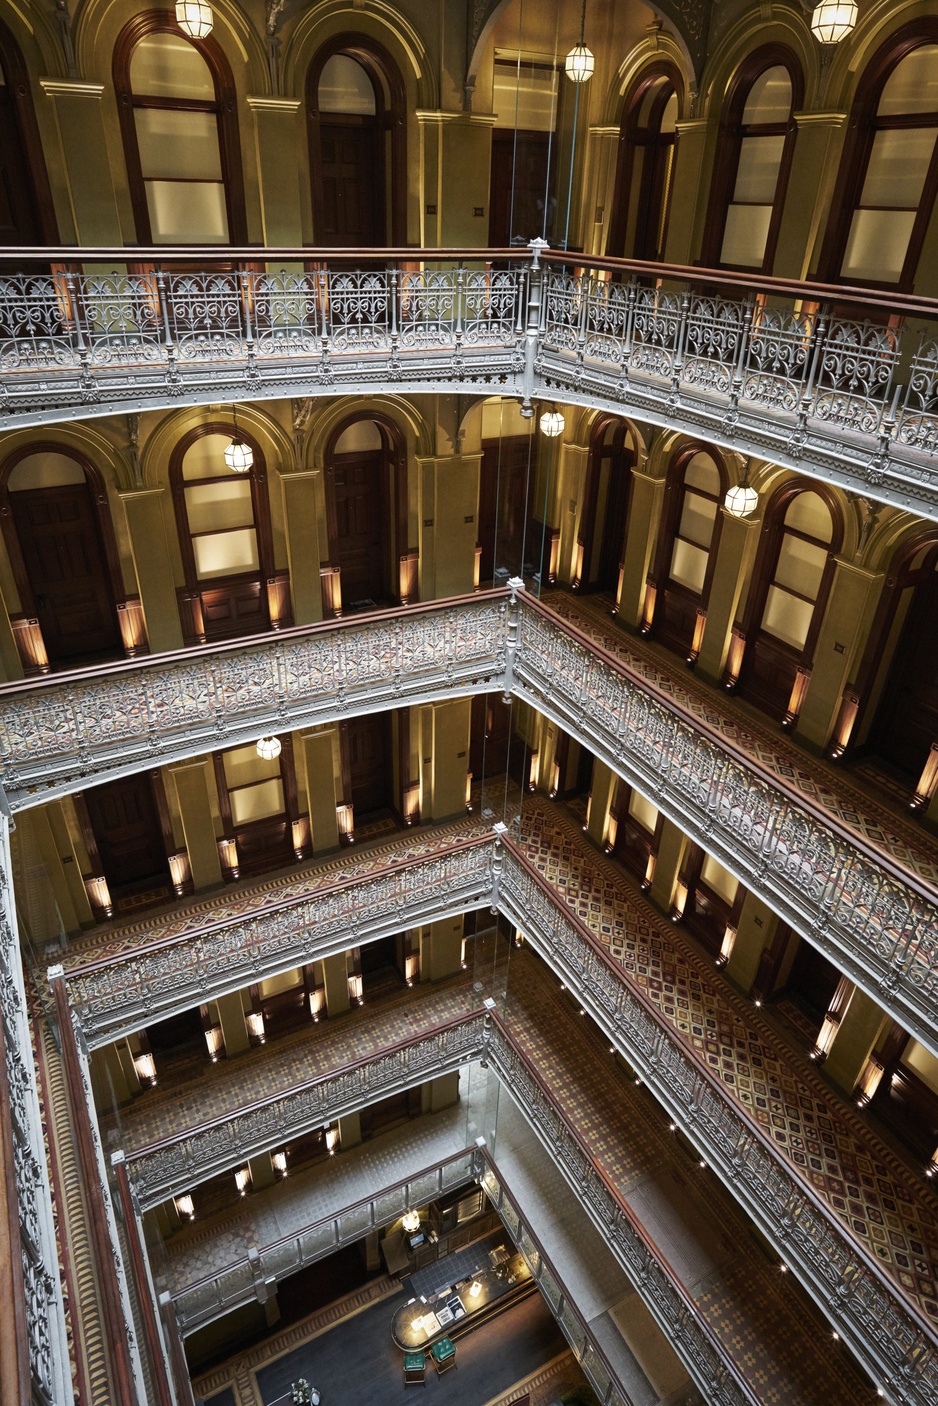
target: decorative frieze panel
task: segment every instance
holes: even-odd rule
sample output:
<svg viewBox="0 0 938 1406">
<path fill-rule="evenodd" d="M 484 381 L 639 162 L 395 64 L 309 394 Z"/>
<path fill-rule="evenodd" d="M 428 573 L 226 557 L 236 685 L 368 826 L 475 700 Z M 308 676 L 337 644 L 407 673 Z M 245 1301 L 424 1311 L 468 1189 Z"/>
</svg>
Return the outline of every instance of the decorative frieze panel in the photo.
<svg viewBox="0 0 938 1406">
<path fill-rule="evenodd" d="M 499 905 L 570 987 L 645 1082 L 775 1246 L 783 1259 L 803 1280 L 877 1382 L 902 1383 L 896 1399 L 924 1406 L 938 1394 L 938 1345 L 896 1287 L 844 1229 L 830 1209 L 809 1191 L 806 1181 L 786 1166 L 758 1127 L 647 1000 L 629 985 L 589 933 L 562 904 L 509 840 L 504 842 L 505 855 L 499 872 Z"/>
<path fill-rule="evenodd" d="M 168 248 L 137 251 L 158 265 L 151 273 L 129 273 L 124 250 L 84 251 L 82 256 L 114 272 L 80 271 L 72 251 L 44 251 L 56 269 L 0 277 L 0 423 L 14 427 L 217 400 L 368 393 L 391 384 L 410 391 L 517 395 L 579 402 L 690 433 L 929 517 L 938 517 L 938 349 L 934 300 L 844 290 L 833 303 L 824 288 L 785 280 L 577 256 L 575 268 L 538 241 L 509 258 L 497 251 L 420 251 L 421 269 L 378 250 L 368 271 L 334 258 L 332 266 L 298 271 L 310 250 L 245 250 L 245 259 L 266 258 L 267 268 L 223 268 L 239 251 L 201 255 L 203 271 L 176 272 Z M 888 323 L 883 311 L 907 318 L 907 331 Z"/>
<path fill-rule="evenodd" d="M 312 1080 L 176 1136 L 130 1153 L 126 1158 L 130 1181 L 142 1211 L 151 1207 L 253 1157 L 303 1135 L 392 1094 L 448 1073 L 480 1057 L 482 1050 L 483 1018 L 481 1010 L 427 1032 L 411 1041 L 345 1066 L 340 1072 Z"/>
<path fill-rule="evenodd" d="M 491 902 L 494 837 L 488 832 L 434 850 L 363 873 L 357 859 L 349 857 L 350 875 L 330 873 L 330 883 L 317 888 L 314 875 L 307 884 L 298 877 L 286 897 L 264 896 L 238 904 L 219 898 L 220 917 L 204 911 L 178 924 L 179 932 L 165 937 L 165 923 L 157 924 L 149 941 L 139 933 L 115 941 L 111 951 L 67 968 L 65 975 L 71 1002 L 90 1048 L 107 1043 L 148 1023 L 278 973 L 370 941 Z M 235 917 L 230 916 L 230 906 L 242 909 Z"/>
</svg>

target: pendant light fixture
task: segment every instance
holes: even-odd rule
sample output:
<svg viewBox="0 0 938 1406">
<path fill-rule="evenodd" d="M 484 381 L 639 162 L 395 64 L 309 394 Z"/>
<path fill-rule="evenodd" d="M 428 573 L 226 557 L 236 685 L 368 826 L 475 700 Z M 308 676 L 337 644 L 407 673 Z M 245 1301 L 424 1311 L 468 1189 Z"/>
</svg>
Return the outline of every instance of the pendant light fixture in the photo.
<svg viewBox="0 0 938 1406">
<path fill-rule="evenodd" d="M 540 417 L 539 424 L 542 433 L 549 438 L 559 437 L 563 432 L 565 427 L 565 419 L 562 413 L 553 406 L 550 410 L 545 410 Z"/>
<path fill-rule="evenodd" d="M 252 448 L 240 438 L 238 432 L 236 407 L 232 406 L 233 420 L 233 434 L 231 444 L 224 450 L 224 456 L 227 467 L 234 473 L 245 473 L 249 472 L 253 464 L 254 457 Z"/>
<path fill-rule="evenodd" d="M 856 26 L 858 15 L 858 5 L 852 0 L 821 0 L 813 9 L 811 20 L 811 30 L 820 43 L 829 45 L 837 43 L 851 33 Z"/>
<path fill-rule="evenodd" d="M 176 0 L 175 9 L 176 21 L 187 36 L 196 39 L 204 39 L 209 35 L 213 27 L 213 13 L 210 5 L 201 0 Z"/>
<path fill-rule="evenodd" d="M 570 81 L 579 84 L 586 82 L 592 77 L 595 65 L 594 56 L 584 41 L 586 0 L 583 0 L 581 15 L 581 28 L 579 42 L 567 54 L 565 62 L 565 72 Z"/>
<path fill-rule="evenodd" d="M 759 500 L 758 493 L 748 482 L 749 470 L 749 461 L 748 461 L 742 478 L 739 483 L 728 490 L 724 499 L 724 506 L 731 515 L 738 518 L 748 517 L 756 508 Z"/>
<path fill-rule="evenodd" d="M 256 744 L 256 751 L 259 757 L 267 761 L 275 760 L 281 753 L 282 749 L 282 745 L 279 738 L 275 736 L 266 736 L 259 739 Z"/>
</svg>

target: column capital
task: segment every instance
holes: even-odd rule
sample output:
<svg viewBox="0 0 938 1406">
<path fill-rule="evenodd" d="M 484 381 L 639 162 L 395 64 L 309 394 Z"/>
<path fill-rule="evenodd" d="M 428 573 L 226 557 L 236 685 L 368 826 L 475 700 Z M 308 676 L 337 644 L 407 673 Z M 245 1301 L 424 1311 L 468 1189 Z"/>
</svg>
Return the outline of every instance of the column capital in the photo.
<svg viewBox="0 0 938 1406">
<path fill-rule="evenodd" d="M 798 129 L 809 127 L 816 127 L 836 129 L 843 125 L 847 116 L 846 112 L 832 111 L 813 111 L 797 112 L 793 114 L 793 119 Z"/>
<path fill-rule="evenodd" d="M 247 95 L 245 100 L 249 108 L 256 112 L 273 112 L 293 114 L 300 110 L 302 103 L 301 99 L 263 95 Z"/>
<path fill-rule="evenodd" d="M 92 98 L 99 100 L 104 96 L 105 84 L 78 80 L 46 77 L 38 80 L 40 86 L 48 97 L 69 96 Z"/>
</svg>

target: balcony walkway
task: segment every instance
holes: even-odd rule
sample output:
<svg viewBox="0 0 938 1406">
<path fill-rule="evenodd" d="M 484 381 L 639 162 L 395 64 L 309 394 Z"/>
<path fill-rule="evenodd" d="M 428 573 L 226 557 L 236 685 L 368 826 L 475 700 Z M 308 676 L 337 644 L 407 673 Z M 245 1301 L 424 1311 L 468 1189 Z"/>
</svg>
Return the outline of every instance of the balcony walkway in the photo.
<svg viewBox="0 0 938 1406">
<path fill-rule="evenodd" d="M 508 1029 L 537 1070 L 566 1123 L 590 1149 L 595 1160 L 636 1214 L 697 1305 L 728 1356 L 746 1376 L 758 1401 L 775 1406 L 871 1406 L 877 1397 L 845 1356 L 833 1351 L 830 1334 L 791 1283 L 757 1250 L 745 1219 L 708 1171 L 694 1167 L 668 1132 L 666 1118 L 611 1060 L 604 1037 L 586 1021 L 577 1021 L 576 1012 L 538 958 L 524 951 L 514 954 L 509 986 Z"/>
<path fill-rule="evenodd" d="M 585 922 L 618 964 L 624 981 L 653 1003 L 686 1049 L 721 1080 L 727 1096 L 740 1104 L 745 1116 L 762 1128 L 777 1153 L 832 1208 L 847 1233 L 890 1274 L 917 1312 L 938 1324 L 938 1207 L 930 1190 L 878 1138 L 873 1130 L 831 1094 L 805 1057 L 792 1051 L 751 1003 L 737 996 L 706 960 L 634 890 L 620 868 L 585 842 L 581 828 L 559 809 L 536 797 L 525 805 L 521 842 L 523 851 L 577 916 Z"/>
</svg>

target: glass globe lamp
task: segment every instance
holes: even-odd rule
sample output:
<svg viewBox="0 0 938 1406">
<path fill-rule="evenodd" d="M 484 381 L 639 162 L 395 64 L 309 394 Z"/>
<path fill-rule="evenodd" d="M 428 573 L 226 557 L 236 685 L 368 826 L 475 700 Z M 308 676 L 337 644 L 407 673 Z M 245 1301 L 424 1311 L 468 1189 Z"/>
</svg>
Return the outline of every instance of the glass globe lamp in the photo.
<svg viewBox="0 0 938 1406">
<path fill-rule="evenodd" d="M 814 7 L 811 19 L 811 31 L 822 44 L 835 44 L 852 32 L 856 25 L 858 16 L 858 7 L 854 0 L 823 0 Z"/>
<path fill-rule="evenodd" d="M 562 413 L 553 408 L 552 410 L 543 412 L 540 418 L 539 424 L 542 433 L 549 438 L 557 437 L 563 433 L 565 426 L 565 419 Z"/>
<path fill-rule="evenodd" d="M 758 504 L 758 493 L 750 484 L 738 484 L 729 489 L 724 499 L 724 506 L 731 515 L 738 518 L 748 517 L 755 509 Z"/>
<path fill-rule="evenodd" d="M 594 56 L 590 49 L 581 41 L 570 50 L 565 59 L 565 73 L 569 80 L 578 84 L 587 82 L 593 75 L 595 64 Z"/>
<path fill-rule="evenodd" d="M 268 736 L 260 738 L 256 745 L 256 749 L 258 756 L 267 761 L 275 760 L 280 754 L 282 750 L 282 745 L 279 739 L 275 736 Z"/>
<path fill-rule="evenodd" d="M 201 0 L 176 0 L 175 9 L 176 20 L 183 32 L 193 39 L 205 39 L 213 29 L 213 13 L 210 5 Z"/>
<path fill-rule="evenodd" d="M 227 467 L 233 472 L 240 473 L 247 473 L 253 465 L 253 450 L 249 445 L 234 438 L 231 443 L 224 451 L 224 456 Z"/>
</svg>

